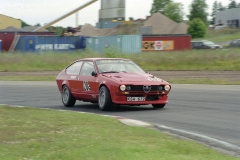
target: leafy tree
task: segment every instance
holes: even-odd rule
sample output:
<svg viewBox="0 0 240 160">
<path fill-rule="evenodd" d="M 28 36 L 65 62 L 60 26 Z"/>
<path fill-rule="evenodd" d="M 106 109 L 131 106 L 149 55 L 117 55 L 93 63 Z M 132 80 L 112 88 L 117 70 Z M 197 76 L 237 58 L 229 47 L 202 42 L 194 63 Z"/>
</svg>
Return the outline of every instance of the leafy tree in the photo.
<svg viewBox="0 0 240 160">
<path fill-rule="evenodd" d="M 183 9 L 183 5 L 180 3 L 175 3 L 171 0 L 153 0 L 152 8 L 150 12 L 152 14 L 159 12 L 164 15 L 177 22 L 182 22 L 183 20 L 183 14 L 184 16 Z"/>
<path fill-rule="evenodd" d="M 204 22 L 199 18 L 195 18 L 191 21 L 190 21 L 188 29 L 188 34 L 191 34 L 192 36 L 192 38 L 201 38 L 205 36 L 206 32 L 206 26 Z"/>
<path fill-rule="evenodd" d="M 233 8 L 237 8 L 237 4 L 235 0 L 230 0 L 230 4 L 228 6 L 229 9 Z"/>
<path fill-rule="evenodd" d="M 172 0 L 153 0 L 152 8 L 150 12 L 152 14 L 159 12 L 163 14 L 164 14 L 167 6 L 171 1 L 172 3 Z"/>
<path fill-rule="evenodd" d="M 41 26 L 40 23 L 38 23 L 33 26 L 39 26 L 40 27 Z"/>
<path fill-rule="evenodd" d="M 22 27 L 28 26 L 32 26 L 30 25 L 25 22 L 21 20 L 22 24 Z"/>
<path fill-rule="evenodd" d="M 219 9 L 217 1 L 215 1 L 213 5 L 213 10 L 211 15 L 212 17 L 211 24 L 214 24 L 215 23 L 216 13 L 217 11 L 218 13 Z"/>
<path fill-rule="evenodd" d="M 62 34 L 64 30 L 64 28 L 60 26 L 61 27 L 56 27 L 56 31 L 55 34 L 58 35 L 62 35 Z"/>
<path fill-rule="evenodd" d="M 227 8 L 223 6 L 221 2 L 219 2 L 218 5 L 219 11 L 223 11 Z"/>
<path fill-rule="evenodd" d="M 181 3 L 176 3 L 170 2 L 167 6 L 165 10 L 165 11 L 164 15 L 168 17 L 176 22 L 183 22 L 183 14 L 184 16 L 183 8 L 183 4 Z"/>
<path fill-rule="evenodd" d="M 208 23 L 207 18 L 208 14 L 206 10 L 207 10 L 208 7 L 205 1 L 206 0 L 193 0 L 193 1 L 190 7 L 190 15 L 187 17 L 189 17 L 189 21 L 191 21 L 196 18 L 198 18 L 202 20 L 205 24 L 207 27 Z"/>
</svg>

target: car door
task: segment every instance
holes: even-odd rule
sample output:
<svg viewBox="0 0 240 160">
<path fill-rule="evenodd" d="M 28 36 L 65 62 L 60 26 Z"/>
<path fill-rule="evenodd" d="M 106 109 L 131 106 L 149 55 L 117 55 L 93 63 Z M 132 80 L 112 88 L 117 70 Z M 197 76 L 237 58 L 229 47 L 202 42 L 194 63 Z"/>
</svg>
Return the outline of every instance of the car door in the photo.
<svg viewBox="0 0 240 160">
<path fill-rule="evenodd" d="M 76 84 L 78 76 L 79 76 L 80 70 L 83 63 L 82 61 L 78 61 L 74 63 L 67 68 L 66 67 L 66 71 L 69 87 L 70 89 L 72 94 L 76 94 L 77 92 L 77 84 Z"/>
<path fill-rule="evenodd" d="M 92 76 L 92 72 L 96 72 L 93 61 L 85 61 L 81 69 L 80 74 L 77 78 L 77 85 L 78 91 L 77 91 L 79 95 L 80 99 L 91 101 L 95 101 L 97 100 L 98 88 L 98 83 L 97 74 L 96 76 Z"/>
</svg>

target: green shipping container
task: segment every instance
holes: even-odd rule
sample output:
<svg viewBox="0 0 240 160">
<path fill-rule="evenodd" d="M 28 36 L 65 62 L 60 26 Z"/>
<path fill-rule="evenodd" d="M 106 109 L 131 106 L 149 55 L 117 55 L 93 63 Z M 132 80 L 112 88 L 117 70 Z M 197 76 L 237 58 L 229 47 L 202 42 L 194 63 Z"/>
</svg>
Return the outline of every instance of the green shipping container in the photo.
<svg viewBox="0 0 240 160">
<path fill-rule="evenodd" d="M 126 53 L 140 53 L 142 49 L 142 36 L 140 35 L 119 35 L 115 36 L 103 36 L 93 37 L 87 38 L 86 43 L 87 43 L 87 47 L 98 53 L 104 53 L 104 51 L 109 50 L 113 50 L 117 52 Z"/>
</svg>

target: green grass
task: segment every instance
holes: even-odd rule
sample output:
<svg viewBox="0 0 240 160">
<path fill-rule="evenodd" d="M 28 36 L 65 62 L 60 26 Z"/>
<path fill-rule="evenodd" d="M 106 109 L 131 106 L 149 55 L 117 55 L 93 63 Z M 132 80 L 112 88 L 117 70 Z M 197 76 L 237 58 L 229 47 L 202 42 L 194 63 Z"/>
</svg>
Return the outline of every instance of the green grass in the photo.
<svg viewBox="0 0 240 160">
<path fill-rule="evenodd" d="M 208 159 L 215 160 L 229 160 L 238 159 L 223 154 L 194 142 L 175 138 L 164 134 L 156 130 L 136 127 L 132 127 L 121 124 L 117 119 L 91 114 L 86 114 L 74 112 L 65 112 L 53 110 L 48 110 L 28 108 L 17 108 L 4 106 L 0 106 L 0 160 L 25 160 L 29 159 L 40 160 L 75 160 L 84 159 L 82 160 L 92 159 L 105 160 L 103 159 L 126 160 L 155 160 L 153 159 L 160 160 L 204 160 Z"/>
<path fill-rule="evenodd" d="M 230 41 L 235 39 L 239 39 L 240 37 L 240 29 L 236 29 L 224 28 L 225 29 L 215 30 L 209 30 L 206 36 L 204 37 L 206 38 L 202 38 L 200 39 L 205 39 L 215 42 L 221 42 Z"/>
<path fill-rule="evenodd" d="M 227 50 L 197 50 L 187 51 L 165 52 L 146 52 L 135 54 L 126 54 L 114 53 L 114 51 L 109 52 L 109 51 L 104 54 L 97 54 L 90 51 L 81 52 L 65 53 L 49 53 L 27 54 L 16 53 L 0 54 L 0 71 L 59 71 L 66 67 L 74 61 L 78 59 L 92 57 L 112 57 L 127 58 L 132 60 L 146 70 L 186 70 L 203 71 L 205 70 L 212 71 L 216 70 L 221 71 L 240 71 L 240 49 L 231 49 Z"/>
<path fill-rule="evenodd" d="M 111 49 L 105 51 L 105 54 L 98 54 L 94 53 L 89 50 L 83 52 L 61 53 L 8 53 L 0 54 L 0 71 L 11 72 L 9 71 L 14 71 L 18 72 L 25 71 L 33 72 L 38 71 L 59 71 L 66 67 L 74 61 L 78 59 L 85 58 L 97 57 L 116 58 L 124 58 L 131 59 L 145 70 L 173 70 L 177 71 L 181 70 L 192 71 L 240 71 L 240 49 L 216 50 L 198 50 L 186 51 L 164 52 L 146 52 L 134 54 L 122 54 Z M 0 80 L 23 81 L 27 80 L 30 81 L 54 81 L 57 75 L 50 75 L 46 76 L 42 75 L 27 75 L 29 76 L 16 74 L 17 75 L 9 75 L 1 76 Z M 240 82 L 238 81 L 231 82 L 223 79 L 216 80 L 212 79 L 185 79 L 183 80 L 176 78 L 173 80 L 167 80 L 171 83 L 205 84 L 240 84 Z"/>
</svg>

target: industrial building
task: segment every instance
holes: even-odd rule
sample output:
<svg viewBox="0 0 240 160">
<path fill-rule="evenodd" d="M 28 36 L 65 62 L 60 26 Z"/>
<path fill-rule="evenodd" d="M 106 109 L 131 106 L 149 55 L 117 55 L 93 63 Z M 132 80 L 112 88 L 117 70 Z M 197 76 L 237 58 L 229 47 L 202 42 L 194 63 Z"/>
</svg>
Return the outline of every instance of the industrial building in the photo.
<svg viewBox="0 0 240 160">
<path fill-rule="evenodd" d="M 215 24 L 217 26 L 225 26 L 231 28 L 239 28 L 240 26 L 240 8 L 233 8 L 231 9 L 227 9 L 223 11 L 218 12 L 216 13 Z"/>
<path fill-rule="evenodd" d="M 3 29 L 5 29 L 10 26 L 17 28 L 22 28 L 22 21 L 20 19 L 16 19 L 5 15 L 0 14 L 0 30 Z"/>
<path fill-rule="evenodd" d="M 123 23 L 125 20 L 125 16 L 126 0 L 101 0 L 101 8 L 99 11 L 99 21 L 96 25 L 97 28 L 113 28 L 120 24 L 124 24 Z"/>
</svg>

